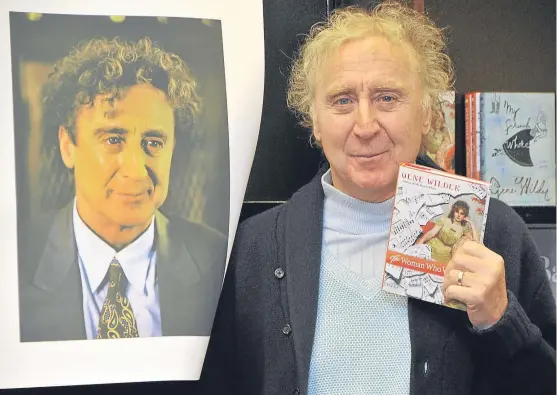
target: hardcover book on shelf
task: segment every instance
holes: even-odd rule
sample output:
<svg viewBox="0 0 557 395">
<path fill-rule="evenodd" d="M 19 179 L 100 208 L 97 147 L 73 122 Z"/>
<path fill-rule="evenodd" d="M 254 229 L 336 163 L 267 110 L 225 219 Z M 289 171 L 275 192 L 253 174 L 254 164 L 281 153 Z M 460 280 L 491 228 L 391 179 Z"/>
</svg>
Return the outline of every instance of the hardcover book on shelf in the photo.
<svg viewBox="0 0 557 395">
<path fill-rule="evenodd" d="M 479 126 L 480 120 L 479 113 L 480 115 L 478 92 L 470 92 L 465 95 L 465 135 L 466 157 L 466 176 L 472 178 L 481 179 L 480 172 L 481 165 L 480 164 L 480 130 Z"/>
<path fill-rule="evenodd" d="M 534 92 L 475 92 L 467 94 L 471 99 L 471 117 L 467 117 L 467 131 L 477 138 L 468 139 L 467 151 L 471 153 L 471 176 L 490 182 L 492 195 L 512 206 L 556 206 L 555 187 L 556 174 L 555 105 L 555 94 Z"/>
<path fill-rule="evenodd" d="M 484 233 L 490 196 L 490 186 L 487 182 L 455 175 L 414 164 L 405 163 L 400 166 L 398 177 L 385 262 L 382 287 L 385 291 L 463 310 L 466 306 L 453 301 L 445 301 L 442 291 L 442 286 L 445 268 L 455 251 L 468 239 L 482 242 Z"/>
<path fill-rule="evenodd" d="M 433 107 L 431 127 L 428 132 L 424 137 L 423 144 L 427 155 L 438 165 L 449 173 L 455 173 L 455 91 L 445 91 L 439 93 L 438 100 Z"/>
<path fill-rule="evenodd" d="M 530 224 L 528 226 L 530 233 L 534 240 L 541 256 L 542 264 L 548 278 L 553 294 L 557 301 L 557 277 L 556 254 L 557 250 L 556 239 L 556 224 Z"/>
</svg>

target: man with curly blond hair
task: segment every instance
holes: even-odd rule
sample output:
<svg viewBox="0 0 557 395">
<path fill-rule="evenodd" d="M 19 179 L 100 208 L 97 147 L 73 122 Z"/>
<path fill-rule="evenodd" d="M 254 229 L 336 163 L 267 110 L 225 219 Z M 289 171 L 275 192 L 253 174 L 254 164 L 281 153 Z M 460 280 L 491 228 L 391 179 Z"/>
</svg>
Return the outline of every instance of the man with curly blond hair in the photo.
<svg viewBox="0 0 557 395">
<path fill-rule="evenodd" d="M 190 132 L 202 105 L 196 90 L 196 82 L 184 61 L 177 55 L 165 51 L 146 38 L 133 42 L 115 39 L 93 39 L 80 45 L 55 65 L 44 91 L 45 115 L 43 145 L 45 170 L 72 183 L 75 193 L 70 202 L 58 212 L 33 221 L 22 233 L 28 242 L 20 251 L 20 329 L 22 341 L 44 341 L 169 336 L 209 336 L 224 273 L 227 243 L 223 235 L 214 230 L 178 217 L 166 217 L 159 210 L 168 196 L 173 155 L 184 154 L 176 151 L 177 141 Z"/>
<path fill-rule="evenodd" d="M 453 75 L 442 32 L 429 18 L 398 1 L 385 0 L 371 10 L 355 7 L 335 10 L 326 21 L 313 26 L 293 64 L 288 92 L 288 104 L 296 112 L 327 159 L 325 166 L 284 204 L 245 220 L 238 228 L 201 381 L 210 394 L 274 395 L 295 394 L 313 395 L 424 394 L 555 394 L 555 301 L 538 252 L 525 224 L 510 207 L 492 197 L 483 242 L 468 240 L 452 255 L 439 288 L 447 301 L 465 303 L 466 311 L 382 291 L 385 257 L 399 165 L 408 161 L 438 169 L 431 159 L 423 155 L 422 142 L 431 124 L 431 110 L 439 93 L 451 88 Z M 400 282 L 395 273 L 390 280 Z"/>
</svg>

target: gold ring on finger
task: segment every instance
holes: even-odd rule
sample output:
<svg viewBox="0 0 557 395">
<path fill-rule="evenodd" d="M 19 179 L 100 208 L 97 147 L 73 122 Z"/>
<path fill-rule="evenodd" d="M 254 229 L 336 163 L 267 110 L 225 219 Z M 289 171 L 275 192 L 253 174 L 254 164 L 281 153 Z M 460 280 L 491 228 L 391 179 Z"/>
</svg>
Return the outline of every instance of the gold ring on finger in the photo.
<svg viewBox="0 0 557 395">
<path fill-rule="evenodd" d="M 457 280 L 457 284 L 460 286 L 464 285 L 462 284 L 464 272 L 463 271 L 459 271 L 458 277 Z"/>
</svg>

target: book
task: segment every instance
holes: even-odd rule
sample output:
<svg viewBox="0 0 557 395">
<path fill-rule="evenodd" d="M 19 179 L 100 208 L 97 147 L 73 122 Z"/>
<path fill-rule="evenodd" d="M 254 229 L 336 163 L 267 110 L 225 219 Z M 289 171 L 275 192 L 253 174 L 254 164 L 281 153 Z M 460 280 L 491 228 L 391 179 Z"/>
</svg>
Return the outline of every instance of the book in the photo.
<svg viewBox="0 0 557 395">
<path fill-rule="evenodd" d="M 542 266 L 544 269 L 548 278 L 553 295 L 557 302 L 557 273 L 556 258 L 557 246 L 555 242 L 556 238 L 556 224 L 528 224 L 529 231 L 539 251 L 542 262 Z"/>
<path fill-rule="evenodd" d="M 492 195 L 511 206 L 532 207 L 556 206 L 556 154 L 555 117 L 555 94 L 536 92 L 474 92 L 467 94 L 472 100 L 472 116 L 466 118 L 467 124 L 466 129 L 471 131 L 472 138 L 467 140 L 467 151 L 472 155 L 470 167 L 473 171 L 467 175 L 490 182 Z M 477 136 L 476 142 L 473 136 Z"/>
<path fill-rule="evenodd" d="M 472 126 L 473 122 L 472 115 L 473 114 L 472 107 L 472 93 L 468 93 L 464 95 L 465 101 L 465 152 L 466 150 L 465 159 L 465 175 L 470 178 L 472 171 L 472 150 L 471 152 L 472 141 L 471 137 L 472 133 Z"/>
<path fill-rule="evenodd" d="M 481 180 L 473 179 L 410 163 L 400 164 L 398 175 L 383 275 L 382 290 L 458 309 L 465 310 L 465 306 L 455 301 L 445 301 L 442 290 L 445 268 L 454 253 L 467 239 L 483 242 L 490 197 L 490 183 Z"/>
<path fill-rule="evenodd" d="M 423 146 L 427 155 L 440 167 L 450 173 L 455 173 L 455 91 L 443 91 L 438 94 L 437 100 L 432 109 L 432 118 L 431 125 L 423 140 Z"/>
<path fill-rule="evenodd" d="M 466 105 L 465 110 L 465 135 L 466 157 L 466 176 L 470 178 L 481 179 L 480 174 L 480 121 L 479 92 L 470 92 L 465 95 L 465 101 Z"/>
</svg>

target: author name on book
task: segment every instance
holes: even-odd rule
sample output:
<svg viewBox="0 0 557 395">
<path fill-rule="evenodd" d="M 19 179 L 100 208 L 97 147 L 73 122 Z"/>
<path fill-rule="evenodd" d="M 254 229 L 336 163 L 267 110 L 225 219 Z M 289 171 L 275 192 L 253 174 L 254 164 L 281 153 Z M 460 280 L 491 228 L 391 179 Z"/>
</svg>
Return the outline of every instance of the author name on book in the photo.
<svg viewBox="0 0 557 395">
<path fill-rule="evenodd" d="M 422 186 L 424 185 L 429 186 L 435 188 L 441 188 L 456 192 L 460 192 L 460 187 L 458 184 L 449 182 L 446 179 L 442 180 L 435 178 L 428 177 L 421 174 L 417 174 L 404 172 L 401 172 L 401 178 L 420 185 Z"/>
</svg>

